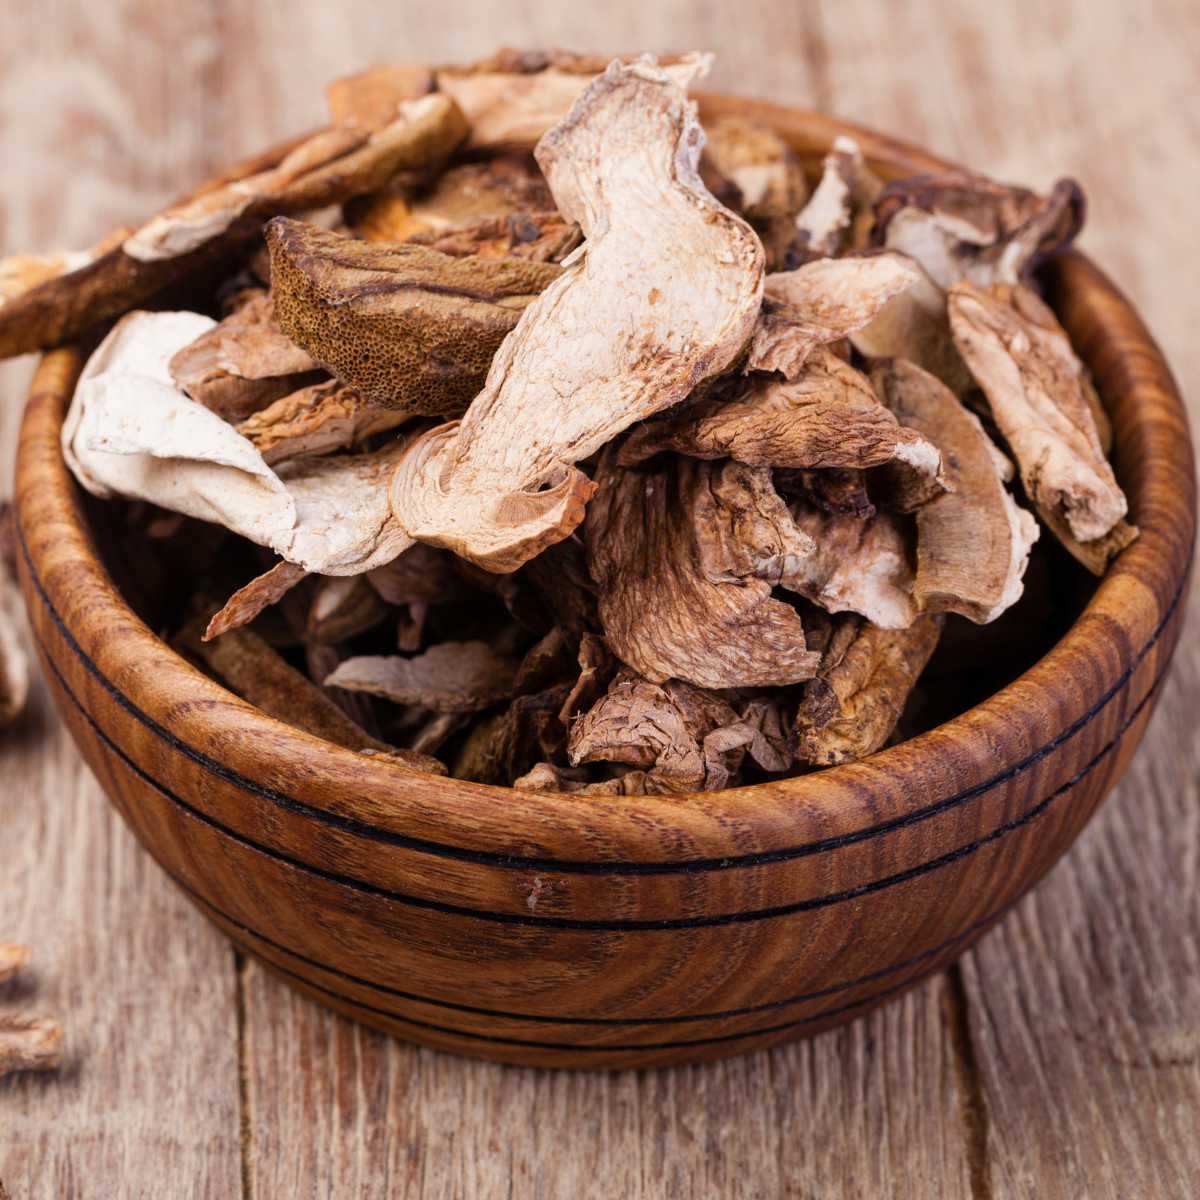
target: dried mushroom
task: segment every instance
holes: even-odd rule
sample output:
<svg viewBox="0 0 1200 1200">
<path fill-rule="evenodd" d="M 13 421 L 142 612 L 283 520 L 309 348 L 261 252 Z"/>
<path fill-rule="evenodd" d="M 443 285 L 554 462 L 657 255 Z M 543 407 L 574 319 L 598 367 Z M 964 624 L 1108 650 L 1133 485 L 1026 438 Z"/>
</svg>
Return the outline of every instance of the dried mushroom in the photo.
<svg viewBox="0 0 1200 1200">
<path fill-rule="evenodd" d="M 269 224 L 266 235 L 271 254 L 272 293 L 281 328 L 343 382 L 371 401 L 415 415 L 460 415 L 478 388 L 501 341 L 515 327 L 523 309 L 561 273 L 557 266 L 518 259 L 457 259 L 420 246 L 373 244 L 298 221 L 279 218 Z"/>
<path fill-rule="evenodd" d="M 802 166 L 781 134 L 739 115 L 716 116 L 704 132 L 685 90 L 710 64 L 703 54 L 663 60 L 504 50 L 465 67 L 380 66 L 329 88 L 330 125 L 234 167 L 133 231 L 121 231 L 85 254 L 0 262 L 0 355 L 68 337 L 152 298 L 196 311 L 127 311 L 88 359 L 63 426 L 63 455 L 80 484 L 95 496 L 127 498 L 107 522 L 113 574 L 141 614 L 197 665 L 270 714 L 359 753 L 477 782 L 594 797 L 677 795 L 757 782 L 864 757 L 974 704 L 1054 638 L 1085 579 L 1058 555 L 1029 553 L 1039 528 L 1009 491 L 1015 467 L 991 439 L 1007 442 L 1032 505 L 1076 557 L 1097 572 L 1134 534 L 1107 458 L 1112 432 L 1097 395 L 1052 313 L 1018 281 L 1077 233 L 1083 201 L 1069 180 L 1044 197 L 959 172 L 880 184 L 853 138 L 836 139 L 810 196 Z M 20 706 L 27 676 L 0 578 L 0 722 Z M 965 616 L 927 669 L 948 613 Z"/>
<path fill-rule="evenodd" d="M 258 450 L 267 464 L 274 466 L 289 459 L 323 454 L 353 446 L 376 434 L 395 428 L 412 418 L 404 410 L 381 405 L 367 399 L 354 390 L 333 380 L 293 391 L 237 424 L 237 431 Z"/>
<path fill-rule="evenodd" d="M 358 126 L 333 126 L 281 150 L 276 156 L 259 156 L 215 186 L 207 187 L 152 219 L 121 242 L 85 265 L 30 288 L 0 305 L 0 357 L 23 353 L 70 339 L 96 323 L 129 311 L 169 286 L 223 260 L 255 240 L 264 222 L 275 215 L 314 211 L 358 194 L 376 190 L 403 167 L 432 164 L 446 157 L 467 133 L 461 110 L 445 96 L 430 95 L 404 104 L 397 119 L 374 132 Z"/>
<path fill-rule="evenodd" d="M 792 383 L 761 375 L 745 381 L 731 400 L 714 397 L 686 406 L 679 414 L 646 423 L 632 432 L 620 449 L 619 462 L 627 466 L 665 450 L 707 459 L 728 457 L 749 465 L 800 469 L 823 468 L 871 468 L 889 464 L 909 480 L 904 507 L 916 507 L 945 490 L 941 478 L 942 460 L 935 444 L 923 433 L 903 427 L 880 401 L 867 378 L 825 347 L 817 347 Z"/>
<path fill-rule="evenodd" d="M 1078 184 L 1068 178 L 1058 181 L 1048 196 L 1042 197 L 1027 189 L 1000 184 L 983 176 L 960 172 L 914 176 L 888 184 L 876 200 L 874 237 L 877 243 L 909 255 L 944 290 L 964 279 L 984 288 L 995 283 L 1015 284 L 1027 277 L 1040 261 L 1070 245 L 1084 222 L 1084 200 Z"/>
<path fill-rule="evenodd" d="M 777 372 L 787 379 L 796 379 L 814 348 L 841 340 L 870 322 L 889 300 L 911 287 L 919 277 L 919 271 L 903 256 L 889 253 L 863 257 L 816 260 L 790 272 L 780 272 L 767 276 L 764 290 L 766 299 L 746 364 L 746 370 Z"/>
<path fill-rule="evenodd" d="M 935 376 L 902 359 L 877 364 L 870 377 L 883 401 L 907 427 L 922 432 L 940 446 L 951 490 L 917 512 L 917 568 L 912 590 L 916 605 L 924 611 L 953 611 L 980 623 L 991 622 L 1021 596 L 1023 577 L 1038 530 L 1032 515 L 1018 506 L 1004 484 L 1013 477 L 1013 467 L 991 441 L 980 423 Z"/>
<path fill-rule="evenodd" d="M 703 380 L 724 370 L 737 358 L 749 338 L 761 298 L 763 252 L 751 229 L 709 196 L 696 173 L 700 139 L 698 125 L 681 86 L 649 61 L 626 67 L 615 64 L 591 84 L 569 116 L 540 142 L 536 154 L 562 214 L 580 225 L 587 240 L 563 275 L 529 306 L 493 361 L 484 390 L 472 403 L 460 426 L 443 427 L 419 440 L 395 476 L 391 498 L 398 521 L 417 539 L 442 546 L 492 571 L 511 571 L 578 526 L 593 487 L 575 465 L 631 424 L 680 401 Z M 611 320 L 602 315 L 620 300 Z"/>
<path fill-rule="evenodd" d="M 1051 531 L 1080 562 L 1096 574 L 1102 573 L 1109 559 L 1132 541 L 1137 531 L 1124 521 L 1128 504 L 1104 455 L 1083 368 L 1052 311 L 1028 287 L 999 284 L 985 291 L 965 282 L 952 287 L 948 298 L 951 324 L 959 350 L 986 395 L 991 413 L 1017 462 L 1025 492 Z"/>
<path fill-rule="evenodd" d="M 852 138 L 840 134 L 824 161 L 821 178 L 809 201 L 796 217 L 793 256 L 801 261 L 835 256 L 848 249 L 861 250 L 866 246 L 873 219 L 872 208 L 883 185 L 866 164 L 858 143 Z"/>
<path fill-rule="evenodd" d="M 176 512 L 221 524 L 314 573 L 353 574 L 379 566 L 400 554 L 412 541 L 390 516 L 383 482 L 405 451 L 401 440 L 369 454 L 297 460 L 272 471 L 252 444 L 220 417 L 185 397 L 172 383 L 168 365 L 176 352 L 215 325 L 197 314 L 133 312 L 120 321 L 89 360 L 76 387 L 62 431 L 63 453 L 81 485 L 98 497 L 117 495 L 148 500 Z"/>
<path fill-rule="evenodd" d="M 606 694 L 571 727 L 567 753 L 572 765 L 597 762 L 623 764 L 638 769 L 636 778 L 625 777 L 623 794 L 678 793 L 729 787 L 758 731 L 740 720 L 733 708 L 719 697 L 674 679 L 657 685 L 625 669 L 617 675 Z"/>
<path fill-rule="evenodd" d="M 192 399 L 230 421 L 238 421 L 263 408 L 275 400 L 325 377 L 318 364 L 302 349 L 285 336 L 274 319 L 273 302 L 266 292 L 250 293 L 233 313 L 175 354 L 168 365 L 174 383 Z"/>
<path fill-rule="evenodd" d="M 554 202 L 547 185 L 530 154 L 509 154 L 452 165 L 424 187 L 415 190 L 396 184 L 375 194 L 358 198 L 347 207 L 347 221 L 353 233 L 369 241 L 398 242 L 425 235 L 441 235 L 486 221 L 522 215 L 554 213 Z"/>
<path fill-rule="evenodd" d="M 816 677 L 806 684 L 795 722 L 794 744 L 797 759 L 823 767 L 866 757 L 883 746 L 895 727 L 914 684 L 936 647 L 944 617 L 929 614 L 918 617 L 907 629 L 887 630 L 854 617 L 846 618 L 835 628 Z"/>
<path fill-rule="evenodd" d="M 513 694 L 518 663 L 482 642 L 444 642 L 414 657 L 354 657 L 344 661 L 324 683 L 329 686 L 381 696 L 398 703 L 417 705 L 436 712 L 468 712 L 483 709 Z"/>
<path fill-rule="evenodd" d="M 819 658 L 807 649 L 801 619 L 791 606 L 770 596 L 772 585 L 815 550 L 810 540 L 796 529 L 786 508 L 771 486 L 769 471 L 733 462 L 713 463 L 676 459 L 639 469 L 621 470 L 608 453 L 596 473 L 600 487 L 587 513 L 586 534 L 590 572 L 597 586 L 599 617 L 608 643 L 621 660 L 655 683 L 675 677 L 708 688 L 787 685 L 812 676 Z"/>
<path fill-rule="evenodd" d="M 882 511 L 865 520 L 855 516 L 833 515 L 794 501 L 790 509 L 797 528 L 807 535 L 815 547 L 808 555 L 795 559 L 786 574 L 779 579 L 780 585 L 801 595 L 830 613 L 857 612 L 881 628 L 902 630 L 914 622 L 918 609 L 914 596 L 913 536 L 907 520 Z"/>
<path fill-rule="evenodd" d="M 23 710 L 28 697 L 30 680 L 28 660 L 24 646 L 22 609 L 16 587 L 9 577 L 7 564 L 0 561 L 0 729 L 12 724 Z"/>
</svg>

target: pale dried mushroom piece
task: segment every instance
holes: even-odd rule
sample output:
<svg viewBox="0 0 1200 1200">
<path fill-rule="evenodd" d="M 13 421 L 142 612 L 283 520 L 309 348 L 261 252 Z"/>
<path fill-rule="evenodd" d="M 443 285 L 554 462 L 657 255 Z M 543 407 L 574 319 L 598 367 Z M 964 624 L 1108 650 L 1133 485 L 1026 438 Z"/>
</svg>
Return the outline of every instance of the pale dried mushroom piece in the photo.
<svg viewBox="0 0 1200 1200">
<path fill-rule="evenodd" d="M 532 149 L 547 131 L 564 119 L 591 82 L 614 62 L 632 65 L 645 56 L 630 55 L 614 56 L 583 55 L 561 50 L 537 51 L 504 50 L 471 64 L 443 66 L 435 72 L 438 90 L 452 97 L 463 111 L 470 126 L 467 149 Z M 685 84 L 691 77 L 693 55 L 660 58 L 660 68 Z"/>
<path fill-rule="evenodd" d="M 90 263 L 36 286 L 0 306 L 0 358 L 57 344 L 106 319 L 125 313 L 169 287 L 226 258 L 255 241 L 264 222 L 276 215 L 314 211 L 379 188 L 400 169 L 437 162 L 447 157 L 467 133 L 463 115 L 448 97 L 432 95 L 407 103 L 398 119 L 381 129 L 368 132 L 358 127 L 333 127 L 244 165 L 216 186 L 209 186 L 162 213 Z"/>
<path fill-rule="evenodd" d="M 373 402 L 417 415 L 456 415 L 462 412 L 486 375 L 498 347 L 532 300 L 561 274 L 558 266 L 519 259 L 460 259 L 413 245 L 381 245 L 280 217 L 266 227 L 272 266 L 272 289 L 278 320 L 285 333 L 342 381 Z"/>
<path fill-rule="evenodd" d="M 518 662 L 481 641 L 441 643 L 416 656 L 360 656 L 347 659 L 325 681 L 326 685 L 383 697 L 396 703 L 418 705 L 436 712 L 468 712 L 481 710 L 512 696 Z"/>
<path fill-rule="evenodd" d="M 765 301 L 744 369 L 750 371 L 777 372 L 790 381 L 798 376 L 812 351 L 818 346 L 839 341 L 869 323 L 889 300 L 911 287 L 920 278 L 917 268 L 902 255 L 888 253 L 841 259 L 818 259 L 792 271 L 767 275 L 764 288 Z"/>
<path fill-rule="evenodd" d="M 22 607 L 15 584 L 8 578 L 8 565 L 0 561 L 0 729 L 12 724 L 24 709 L 28 697 L 30 682 L 29 663 L 24 644 Z"/>
<path fill-rule="evenodd" d="M 393 559 L 412 543 L 390 514 L 385 481 L 405 451 L 402 439 L 371 453 L 292 461 L 273 471 L 252 444 L 221 418 L 188 398 L 173 385 L 167 365 L 175 353 L 214 325 L 197 314 L 132 312 L 120 321 L 88 361 L 77 384 L 62 432 L 63 455 L 76 478 L 90 493 L 105 498 L 115 495 L 147 500 L 170 510 L 225 526 L 311 572 L 336 575 L 363 572 Z"/>
<path fill-rule="evenodd" d="M 1084 369 L 1052 311 L 1028 287 L 998 283 L 986 291 L 964 281 L 949 289 L 950 322 L 959 350 L 987 397 L 990 412 L 1016 460 L 1025 492 L 1057 539 L 1089 570 L 1101 575 L 1110 558 L 1131 542 L 1138 531 L 1124 521 L 1128 505 L 1106 458 L 1091 406 Z"/>
<path fill-rule="evenodd" d="M 623 67 L 615 64 L 592 84 L 568 117 L 542 140 L 536 153 L 563 216 L 579 223 L 586 240 L 561 277 L 528 307 L 493 361 L 484 390 L 473 401 L 460 427 L 442 427 L 419 441 L 394 477 L 391 500 L 398 520 L 416 539 L 441 545 L 491 571 L 511 571 L 569 533 L 580 521 L 593 486 L 573 464 L 589 456 L 630 425 L 683 399 L 705 380 L 721 373 L 736 360 L 749 338 L 761 302 L 762 248 L 747 224 L 714 201 L 695 174 L 702 135 L 682 87 L 649 61 Z"/>
<path fill-rule="evenodd" d="M 887 184 L 876 202 L 874 239 L 880 244 L 915 258 L 937 285 L 945 289 L 964 279 L 984 288 L 996 283 L 1016 284 L 1028 276 L 1041 260 L 1071 245 L 1084 221 L 1084 195 L 1075 180 L 1060 179 L 1047 197 L 1024 188 L 1001 184 L 984 176 L 956 171 L 916 176 Z"/>
<path fill-rule="evenodd" d="M 172 357 L 169 367 L 174 383 L 193 400 L 230 421 L 239 421 L 286 395 L 324 377 L 317 362 L 308 353 L 285 336 L 274 317 L 273 301 L 265 291 L 245 295 L 237 309 Z"/>
<path fill-rule="evenodd" d="M 675 793 L 720 789 L 729 786 L 740 766 L 747 747 L 756 739 L 756 729 L 740 720 L 734 709 L 721 698 L 675 679 L 657 685 L 628 670 L 620 671 L 604 696 L 572 726 L 568 742 L 568 758 L 573 766 L 597 762 L 627 764 L 644 773 L 635 790 L 644 794 Z"/>
<path fill-rule="evenodd" d="M 554 203 L 548 185 L 530 154 L 500 154 L 481 160 L 453 164 L 422 188 L 393 184 L 377 193 L 356 198 L 346 209 L 347 222 L 353 233 L 369 241 L 398 242 L 422 235 L 439 235 L 484 221 L 531 213 L 554 213 Z"/>
<path fill-rule="evenodd" d="M 324 90 L 332 124 L 343 126 L 357 125 L 372 130 L 385 127 L 398 116 L 402 102 L 418 99 L 433 90 L 435 83 L 432 69 L 426 64 L 386 64 L 333 80 Z"/>
<path fill-rule="evenodd" d="M 771 598 L 771 587 L 781 576 L 796 572 L 798 560 L 814 551 L 810 539 L 797 531 L 786 508 L 770 487 L 769 471 L 732 462 L 713 463 L 674 458 L 629 471 L 616 468 L 611 450 L 598 467 L 599 491 L 587 510 L 586 537 L 590 570 L 597 587 L 599 617 L 609 646 L 617 656 L 653 683 L 675 678 L 712 688 L 785 685 L 811 677 L 820 658 L 806 648 L 802 620 L 790 605 Z"/>
<path fill-rule="evenodd" d="M 871 468 L 892 464 L 898 480 L 907 482 L 899 499 L 903 508 L 917 507 L 945 491 L 941 457 L 935 444 L 923 433 L 903 427 L 879 400 L 869 380 L 826 347 L 815 347 L 792 383 L 761 374 L 743 382 L 731 399 L 716 396 L 685 406 L 680 412 L 646 423 L 631 432 L 619 451 L 619 464 L 631 465 L 665 450 L 705 459 L 728 458 L 751 465 L 796 469 L 835 468 Z"/>
<path fill-rule="evenodd" d="M 867 165 L 857 140 L 839 134 L 824 161 L 821 179 L 808 202 L 795 219 L 795 241 L 792 254 L 802 260 L 833 257 L 848 249 L 861 250 L 866 246 L 873 217 L 872 208 L 883 186 L 882 182 Z"/>
<path fill-rule="evenodd" d="M 909 360 L 938 378 L 960 397 L 974 386 L 974 381 L 955 345 L 950 327 L 945 292 L 918 266 L 916 279 L 911 286 L 891 297 L 867 323 L 848 335 L 855 349 L 866 358 L 901 358 Z"/>
<path fill-rule="evenodd" d="M 393 429 L 411 419 L 410 413 L 370 401 L 358 392 L 336 381 L 330 381 L 295 390 L 237 424 L 237 431 L 255 446 L 267 464 L 273 466 L 290 459 L 324 454 L 351 447 L 376 434 Z"/>
<path fill-rule="evenodd" d="M 979 422 L 937 378 L 906 360 L 892 360 L 874 365 L 871 378 L 882 400 L 906 426 L 926 434 L 940 446 L 951 491 L 917 512 L 917 564 L 912 597 L 923 611 L 951 611 L 982 624 L 993 620 L 1019 599 L 1030 551 L 1039 534 L 1033 515 L 1018 506 L 1005 485 L 1014 473 L 1011 465 L 990 439 Z"/>
<path fill-rule="evenodd" d="M 886 630 L 852 616 L 839 622 L 826 649 L 818 675 L 806 685 L 795 722 L 794 745 L 797 760 L 823 767 L 864 758 L 884 746 L 895 727 L 915 682 L 937 646 L 944 617 L 934 614 L 922 614 L 906 629 Z"/>
<path fill-rule="evenodd" d="M 61 1024 L 55 1019 L 18 1013 L 0 1013 L 0 1078 L 19 1071 L 48 1071 L 60 1068 L 63 1058 L 63 1032 Z"/>
<path fill-rule="evenodd" d="M 780 586 L 797 593 L 830 613 L 855 612 L 886 629 L 906 629 L 917 617 L 918 607 L 913 594 L 914 572 L 912 539 L 907 520 L 882 511 L 867 519 L 827 513 L 794 501 L 790 507 L 796 526 L 810 538 L 816 548 L 809 555 L 794 559 L 791 570 L 778 580 Z"/>
<path fill-rule="evenodd" d="M 747 747 L 747 756 L 763 770 L 773 774 L 789 771 L 794 766 L 795 758 L 792 746 L 792 721 L 786 702 L 768 697 L 759 697 L 746 702 L 741 710 L 740 720 L 753 731 L 753 736 Z"/>
</svg>

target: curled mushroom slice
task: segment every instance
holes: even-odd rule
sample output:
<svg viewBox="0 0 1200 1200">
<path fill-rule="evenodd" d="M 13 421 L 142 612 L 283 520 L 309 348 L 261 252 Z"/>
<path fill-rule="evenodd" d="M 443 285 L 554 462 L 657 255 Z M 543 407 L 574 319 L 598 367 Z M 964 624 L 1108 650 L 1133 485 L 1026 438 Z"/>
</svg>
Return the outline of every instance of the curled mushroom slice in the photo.
<svg viewBox="0 0 1200 1200">
<path fill-rule="evenodd" d="M 744 382 L 733 399 L 710 398 L 687 406 L 680 414 L 644 424 L 632 432 L 620 449 L 618 462 L 631 465 L 665 449 L 704 459 L 728 457 L 749 465 L 788 468 L 872 468 L 891 463 L 906 486 L 894 489 L 905 511 L 943 493 L 941 454 L 925 434 L 902 426 L 879 400 L 868 379 L 826 347 L 817 347 L 792 383 L 760 375 Z"/>
<path fill-rule="evenodd" d="M 950 323 L 960 352 L 986 395 L 992 416 L 1017 462 L 1025 492 L 1055 536 L 1087 569 L 1102 575 L 1109 559 L 1132 541 L 1137 531 L 1124 521 L 1128 504 L 1104 455 L 1092 409 L 1083 368 L 1052 311 L 1028 287 L 999 284 L 985 290 L 965 282 L 952 287 L 949 294 Z"/>
<path fill-rule="evenodd" d="M 396 118 L 403 102 L 417 99 L 434 89 L 433 69 L 423 64 L 388 64 L 336 79 L 326 86 L 325 95 L 331 119 L 335 125 L 357 125 L 369 129 L 382 129 Z"/>
<path fill-rule="evenodd" d="M 325 685 L 383 697 L 396 703 L 417 705 L 436 712 L 467 712 L 481 710 L 512 695 L 518 662 L 481 641 L 441 643 L 416 656 L 363 656 L 348 658 L 325 680 Z"/>
<path fill-rule="evenodd" d="M 207 187 L 155 217 L 116 246 L 81 267 L 34 287 L 0 306 L 0 358 L 68 340 L 94 324 L 127 311 L 251 243 L 271 216 L 313 211 L 380 187 L 400 169 L 444 160 L 467 133 L 460 110 L 445 96 L 430 95 L 404 104 L 398 118 L 375 132 L 356 126 L 334 126 L 239 168 L 218 185 Z"/>
<path fill-rule="evenodd" d="M 797 527 L 810 537 L 816 549 L 791 561 L 789 570 L 778 580 L 780 586 L 798 593 L 830 613 L 857 612 L 883 628 L 901 629 L 911 625 L 919 609 L 913 596 L 914 576 L 910 530 L 904 519 L 882 511 L 864 521 L 856 517 L 830 514 L 794 501 L 790 508 Z"/>
<path fill-rule="evenodd" d="M 792 254 L 802 260 L 836 256 L 846 249 L 863 249 L 873 216 L 871 209 L 883 184 L 865 163 L 859 144 L 851 137 L 839 134 L 824 161 L 821 179 L 808 202 L 795 219 L 795 243 Z"/>
<path fill-rule="evenodd" d="M 566 534 L 581 520 L 592 485 L 575 466 L 631 424 L 678 402 L 735 361 L 749 338 L 761 301 L 763 252 L 751 228 L 711 198 L 695 173 L 701 133 L 681 87 L 649 61 L 626 67 L 615 64 L 592 84 L 568 117 L 544 138 L 536 152 L 562 214 L 580 224 L 587 240 L 562 276 L 528 307 L 493 361 L 483 392 L 473 401 L 459 428 L 442 427 L 419 441 L 397 472 L 392 489 L 393 510 L 401 524 L 419 540 L 443 546 L 491 571 L 511 571 Z"/>
<path fill-rule="evenodd" d="M 625 670 L 619 672 L 605 695 L 573 725 L 568 741 L 568 757 L 573 766 L 596 762 L 618 763 L 633 766 L 645 772 L 641 787 L 648 794 L 720 789 L 729 785 L 757 731 L 739 718 L 733 708 L 719 697 L 674 679 L 658 685 Z"/>
<path fill-rule="evenodd" d="M 355 199 L 346 209 L 347 223 L 355 234 L 369 241 L 400 242 L 420 235 L 439 235 L 489 219 L 502 219 L 521 214 L 554 212 L 554 205 L 549 188 L 530 154 L 509 154 L 451 165 L 422 190 L 394 184 L 377 193 Z"/>
<path fill-rule="evenodd" d="M 622 660 L 654 683 L 673 677 L 711 688 L 782 685 L 811 677 L 819 658 L 806 648 L 802 621 L 791 606 L 771 597 L 771 584 L 798 571 L 798 560 L 814 552 L 811 540 L 797 531 L 784 504 L 771 488 L 769 471 L 733 462 L 711 463 L 672 458 L 642 469 L 620 470 L 608 451 L 598 468 L 599 491 L 588 509 L 586 536 L 590 570 L 597 587 L 599 616 L 609 645 Z"/>
<path fill-rule="evenodd" d="M 169 366 L 174 381 L 189 397 L 230 421 L 239 421 L 281 397 L 325 377 L 316 361 L 303 349 L 286 337 L 275 320 L 272 300 L 265 291 L 249 294 L 234 312 L 173 356 Z"/>
<path fill-rule="evenodd" d="M 517 259 L 458 259 L 419 246 L 373 244 L 302 222 L 279 218 L 267 225 L 273 296 L 281 329 L 344 383 L 372 401 L 415 414 L 450 415 L 461 413 L 483 379 L 502 340 L 514 328 L 523 309 L 561 273 L 557 266 Z"/>
<path fill-rule="evenodd" d="M 544 134 L 565 117 L 595 77 L 609 66 L 610 58 L 560 51 L 520 51 L 505 49 L 489 57 L 470 64 L 440 67 L 436 74 L 438 89 L 458 102 L 471 128 L 467 143 L 468 149 L 533 148 Z M 660 60 L 662 69 L 685 83 L 692 77 L 694 54 Z M 637 62 L 637 55 L 624 55 L 614 61 L 630 64 Z"/>
<path fill-rule="evenodd" d="M 1060 179 L 1045 198 L 1025 188 L 1001 184 L 983 176 L 958 171 L 941 174 L 920 175 L 889 183 L 875 204 L 875 241 L 914 258 L 938 285 L 947 289 L 961 279 L 985 287 L 995 283 L 1015 284 L 1027 276 L 1043 258 L 1068 246 L 1078 234 L 1084 219 L 1084 195 L 1075 180 Z"/>
<path fill-rule="evenodd" d="M 766 299 L 744 370 L 773 371 L 788 379 L 796 379 L 813 348 L 840 340 L 870 322 L 889 300 L 912 286 L 920 278 L 917 268 L 901 255 L 891 253 L 841 259 L 819 259 L 792 271 L 774 273 L 766 277 L 764 291 Z"/>
<path fill-rule="evenodd" d="M 172 384 L 168 364 L 176 352 L 214 326 L 210 319 L 193 314 L 133 312 L 121 320 L 90 358 L 79 379 L 62 431 L 63 456 L 81 485 L 100 498 L 115 495 L 147 500 L 176 512 L 220 524 L 313 573 L 340 575 L 363 572 L 393 559 L 413 542 L 390 515 L 385 480 L 406 450 L 402 439 L 367 454 L 296 460 L 271 470 L 253 444 L 215 414 L 189 399 Z"/>
<path fill-rule="evenodd" d="M 794 749 L 799 761 L 825 766 L 864 758 L 883 746 L 895 728 L 911 690 L 936 647 L 944 618 L 935 614 L 922 614 L 907 629 L 886 630 L 854 617 L 844 618 L 834 631 L 817 676 L 806 684 L 795 722 Z"/>
<path fill-rule="evenodd" d="M 275 465 L 290 459 L 323 454 L 352 446 L 371 436 L 394 428 L 410 419 L 411 414 L 370 401 L 354 390 L 333 380 L 298 390 L 282 397 L 237 425 L 238 432 L 255 446 L 269 465 Z"/>
<path fill-rule="evenodd" d="M 231 630 L 249 624 L 268 607 L 276 603 L 309 575 L 303 567 L 284 560 L 237 590 L 209 622 L 203 634 L 203 641 L 209 641 Z"/>
<path fill-rule="evenodd" d="M 936 377 L 903 359 L 876 364 L 870 376 L 882 400 L 906 425 L 927 435 L 941 447 L 951 491 L 917 512 L 917 566 L 912 596 L 923 611 L 954 611 L 979 623 L 991 622 L 1021 596 L 1023 577 L 1038 530 L 1032 515 L 1017 505 L 1004 483 L 1013 476 L 1012 466 L 991 441 L 979 422 Z"/>
</svg>

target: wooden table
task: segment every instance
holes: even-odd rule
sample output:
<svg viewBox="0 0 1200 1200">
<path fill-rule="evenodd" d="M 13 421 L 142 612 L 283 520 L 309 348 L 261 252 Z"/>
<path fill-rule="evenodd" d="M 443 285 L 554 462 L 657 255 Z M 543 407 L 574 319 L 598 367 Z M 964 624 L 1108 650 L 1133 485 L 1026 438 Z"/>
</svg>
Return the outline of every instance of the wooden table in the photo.
<svg viewBox="0 0 1200 1200">
<path fill-rule="evenodd" d="M 61 1074 L 0 1082 L 0 1175 L 13 1197 L 769 1197 L 1180 1198 L 1200 1195 L 1200 738 L 1200 615 L 1194 611 L 1154 722 L 1124 783 L 1054 875 L 957 966 L 869 1019 L 811 1041 L 702 1068 L 612 1075 L 549 1073 L 481 1065 L 401 1045 L 327 1014 L 237 956 L 140 850 L 104 801 L 39 689 L 24 723 L 0 745 L 0 936 L 35 944 L 38 966 L 0 1005 L 45 1008 L 65 1018 L 70 1056 Z M 0 14 L 0 252 L 81 244 L 145 212 L 231 158 L 320 120 L 322 81 L 379 59 L 470 58 L 503 43 L 600 49 L 708 47 L 720 52 L 712 86 L 812 105 L 878 126 L 998 175 L 1045 187 L 1061 172 L 1077 175 L 1093 200 L 1085 245 L 1139 303 L 1195 404 L 1200 402 L 1195 209 L 1200 198 L 1200 6 L 1193 0 L 1035 0 L 986 4 L 968 0 L 613 4 L 586 6 L 530 0 L 513 12 L 476 0 L 254 3 L 42 0 Z M 2 444 L 11 445 L 30 362 L 0 368 Z"/>
</svg>

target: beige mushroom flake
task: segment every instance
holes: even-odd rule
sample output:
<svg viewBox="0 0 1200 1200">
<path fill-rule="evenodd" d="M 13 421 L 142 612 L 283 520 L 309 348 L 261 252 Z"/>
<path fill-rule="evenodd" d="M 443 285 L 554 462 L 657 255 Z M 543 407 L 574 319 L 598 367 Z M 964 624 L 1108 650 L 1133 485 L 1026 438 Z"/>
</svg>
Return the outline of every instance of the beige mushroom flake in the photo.
<svg viewBox="0 0 1200 1200">
<path fill-rule="evenodd" d="M 596 477 L 601 487 L 588 509 L 586 529 L 589 565 L 597 587 L 600 620 L 611 648 L 625 662 L 654 683 L 673 677 L 711 688 L 789 684 L 812 676 L 820 657 L 807 650 L 802 621 L 790 604 L 771 598 L 771 584 L 798 570 L 797 562 L 814 551 L 811 540 L 796 529 L 786 507 L 771 487 L 769 470 L 732 462 L 712 463 L 670 458 L 655 466 L 621 471 L 610 451 L 602 460 Z"/>
<path fill-rule="evenodd" d="M 994 419 L 1017 461 L 1025 491 L 1052 532 L 1079 561 L 1099 575 L 1108 561 L 1136 536 L 1136 530 L 1124 522 L 1128 504 L 1106 459 L 1093 414 L 1083 369 L 1065 332 L 1049 308 L 1028 287 L 999 284 L 985 291 L 965 281 L 949 290 L 950 321 L 958 348 L 986 395 Z"/>
<path fill-rule="evenodd" d="M 735 361 L 749 337 L 762 299 L 762 249 L 749 226 L 713 200 L 695 173 L 702 133 L 681 87 L 648 60 L 625 66 L 614 64 L 592 84 L 568 117 L 539 143 L 537 154 L 562 215 L 579 223 L 587 240 L 562 276 L 529 306 L 495 357 L 485 386 L 458 427 L 441 427 L 416 444 L 393 480 L 392 503 L 398 520 L 415 538 L 443 546 L 491 571 L 510 571 L 569 533 L 581 519 L 593 485 L 573 464 L 593 453 L 626 427 L 678 402 Z"/>
<path fill-rule="evenodd" d="M 871 378 L 883 401 L 908 427 L 919 430 L 939 444 L 952 490 L 917 512 L 917 570 L 912 592 L 918 606 L 925 611 L 953 611 L 983 624 L 994 619 L 1019 598 L 1031 547 L 1039 532 L 1031 514 L 1017 505 L 1004 483 L 1013 475 L 1011 464 L 991 442 L 980 423 L 937 378 L 906 360 L 894 360 L 876 365 Z"/>
</svg>

